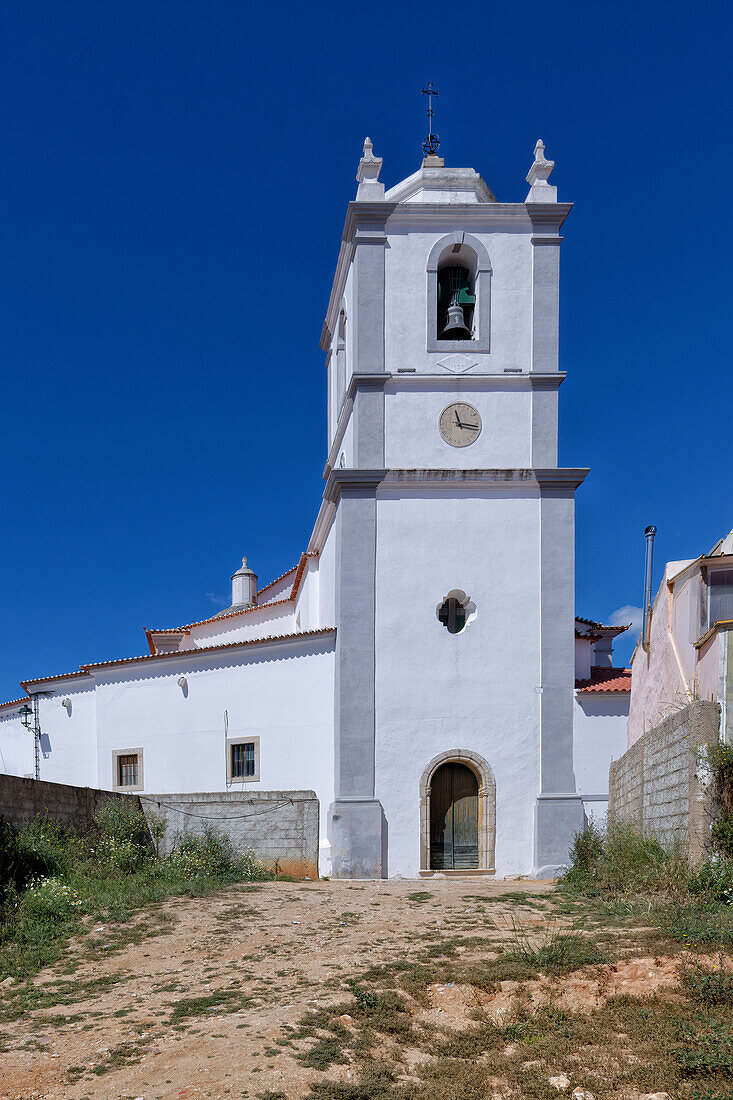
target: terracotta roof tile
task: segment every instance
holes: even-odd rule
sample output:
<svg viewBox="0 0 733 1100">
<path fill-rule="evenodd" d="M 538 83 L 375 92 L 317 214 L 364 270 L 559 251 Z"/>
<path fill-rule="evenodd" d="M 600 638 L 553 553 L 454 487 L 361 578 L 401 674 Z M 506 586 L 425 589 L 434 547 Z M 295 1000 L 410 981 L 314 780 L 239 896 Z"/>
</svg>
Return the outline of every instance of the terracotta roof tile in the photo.
<svg viewBox="0 0 733 1100">
<path fill-rule="evenodd" d="M 603 667 L 592 667 L 590 679 L 576 680 L 575 686 L 579 693 L 586 694 L 621 692 L 631 692 L 631 669 L 626 669 Z"/>
<path fill-rule="evenodd" d="M 186 633 L 195 627 L 221 622 L 239 615 L 251 613 L 291 602 L 291 596 L 249 607 L 242 608 L 226 613 L 222 613 L 175 628 L 145 628 L 146 635 L 157 635 Z"/>
<path fill-rule="evenodd" d="M 14 707 L 19 706 L 22 704 L 28 703 L 29 699 L 28 694 L 22 698 L 8 701 L 0 704 L 0 710 L 10 707 Z"/>
<path fill-rule="evenodd" d="M 630 624 L 618 626 L 611 626 L 602 624 L 595 621 L 583 618 L 579 616 L 575 616 L 575 634 L 576 638 L 586 638 L 615 637 L 629 629 Z M 578 624 L 583 624 L 579 629 Z"/>
<path fill-rule="evenodd" d="M 194 656 L 204 656 L 209 653 L 271 643 L 335 634 L 336 627 L 323 628 L 282 635 L 271 636 L 179 651 L 151 654 L 81 665 L 79 672 L 38 678 L 31 680 L 21 681 L 21 685 L 27 690 L 27 685 L 90 675 L 95 669 L 137 663 L 177 658 L 184 659 Z"/>
</svg>

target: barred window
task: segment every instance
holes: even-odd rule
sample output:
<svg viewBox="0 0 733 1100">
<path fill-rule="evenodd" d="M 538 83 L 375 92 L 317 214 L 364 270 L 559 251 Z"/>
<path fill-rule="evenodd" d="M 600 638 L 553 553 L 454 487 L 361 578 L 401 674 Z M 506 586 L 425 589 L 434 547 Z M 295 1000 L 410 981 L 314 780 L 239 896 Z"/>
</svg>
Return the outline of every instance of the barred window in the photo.
<svg viewBox="0 0 733 1100">
<path fill-rule="evenodd" d="M 253 777 L 255 774 L 255 746 L 253 742 L 246 742 L 232 745 L 231 746 L 231 778 L 238 778 Z"/>
<path fill-rule="evenodd" d="M 125 749 L 114 751 L 112 763 L 113 784 L 115 789 L 130 791 L 143 790 L 143 758 L 142 749 Z"/>
<path fill-rule="evenodd" d="M 226 745 L 226 778 L 227 784 L 237 783 L 258 782 L 260 778 L 260 739 L 258 735 L 228 738 Z"/>
<path fill-rule="evenodd" d="M 138 760 L 137 755 L 122 755 L 118 757 L 118 785 L 123 786 L 133 786 L 138 784 Z"/>
</svg>

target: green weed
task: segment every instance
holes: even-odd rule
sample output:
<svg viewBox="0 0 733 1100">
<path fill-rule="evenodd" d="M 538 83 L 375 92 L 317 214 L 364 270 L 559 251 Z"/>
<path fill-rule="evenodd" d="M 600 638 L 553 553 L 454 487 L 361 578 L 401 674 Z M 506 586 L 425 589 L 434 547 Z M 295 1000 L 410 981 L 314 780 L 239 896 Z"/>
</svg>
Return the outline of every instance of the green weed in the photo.
<svg viewBox="0 0 733 1100">
<path fill-rule="evenodd" d="M 717 962 L 703 962 L 699 959 L 684 961 L 680 969 L 680 983 L 689 997 L 708 1005 L 733 1005 L 733 972 L 728 965 L 722 951 L 717 958 Z"/>
</svg>

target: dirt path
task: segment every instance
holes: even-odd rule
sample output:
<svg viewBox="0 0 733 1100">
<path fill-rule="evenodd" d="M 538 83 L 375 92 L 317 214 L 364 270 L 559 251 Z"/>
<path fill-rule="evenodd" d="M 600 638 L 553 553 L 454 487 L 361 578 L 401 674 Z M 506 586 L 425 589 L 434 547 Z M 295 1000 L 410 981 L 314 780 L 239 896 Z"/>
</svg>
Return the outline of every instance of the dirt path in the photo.
<svg viewBox="0 0 733 1100">
<path fill-rule="evenodd" d="M 344 1000 L 346 984 L 369 966 L 405 959 L 420 961 L 434 942 L 450 936 L 457 951 L 464 951 L 511 914 L 532 925 L 542 918 L 541 898 L 529 909 L 501 896 L 521 890 L 536 896 L 552 889 L 546 882 L 494 883 L 479 879 L 425 881 L 276 883 L 234 887 L 209 899 L 176 899 L 161 907 L 151 930 L 138 944 L 115 949 L 120 929 L 98 927 L 82 939 L 56 969 L 42 973 L 34 982 L 37 1004 L 11 1023 L 0 1024 L 1 1100 L 191 1100 L 196 1097 L 300 1098 L 310 1094 L 310 1083 L 323 1075 L 297 1062 L 293 1045 L 282 1045 L 289 1025 L 296 1025 L 306 1011 Z M 0 990 L 6 1007 L 21 999 L 21 989 Z M 350 1080 L 349 1066 L 338 1066 L 329 1076 Z"/>
</svg>

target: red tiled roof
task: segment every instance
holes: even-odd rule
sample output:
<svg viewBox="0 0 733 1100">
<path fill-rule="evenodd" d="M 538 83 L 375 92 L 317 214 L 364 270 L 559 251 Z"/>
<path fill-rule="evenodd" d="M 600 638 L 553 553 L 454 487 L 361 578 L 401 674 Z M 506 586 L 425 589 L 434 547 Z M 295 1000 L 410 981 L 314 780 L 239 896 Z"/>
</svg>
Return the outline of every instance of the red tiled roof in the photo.
<svg viewBox="0 0 733 1100">
<path fill-rule="evenodd" d="M 175 628 L 145 628 L 146 635 L 159 635 L 183 633 L 187 633 L 194 627 L 222 622 L 240 615 L 249 614 L 290 602 L 291 597 L 285 597 L 265 603 L 238 609 L 225 614 L 219 613 L 213 616 Z"/>
<path fill-rule="evenodd" d="M 323 628 L 282 635 L 270 636 L 180 651 L 151 654 L 81 665 L 78 672 L 38 678 L 31 680 L 21 681 L 21 686 L 28 690 L 27 685 L 82 676 L 89 676 L 94 669 L 137 663 L 170 659 L 184 659 L 204 656 L 210 653 L 272 643 L 284 642 L 306 638 L 335 634 L 336 627 Z"/>
<path fill-rule="evenodd" d="M 22 704 L 28 703 L 29 699 L 28 694 L 22 698 L 8 701 L 0 704 L 0 710 L 9 707 L 18 706 Z"/>
<path fill-rule="evenodd" d="M 618 626 L 608 626 L 579 616 L 575 616 L 575 624 L 576 622 L 575 635 L 578 638 L 596 638 L 606 636 L 615 637 L 629 629 L 630 624 Z M 579 630 L 577 624 L 584 624 Z"/>
<path fill-rule="evenodd" d="M 152 653 L 154 648 L 150 635 L 160 635 L 182 633 L 186 633 L 195 627 L 222 622 L 239 615 L 250 614 L 290 602 L 296 598 L 308 558 L 319 556 L 314 552 L 306 552 L 301 555 L 298 565 L 292 568 L 259 591 L 257 596 L 293 573 L 295 574 L 292 589 L 287 596 L 261 604 L 232 611 L 225 615 L 219 613 L 208 618 L 194 622 L 175 628 L 144 628 Z"/>
<path fill-rule="evenodd" d="M 631 688 L 631 669 L 626 669 L 603 667 L 592 667 L 590 679 L 575 680 L 575 688 L 582 694 L 616 692 L 629 692 Z"/>
</svg>

